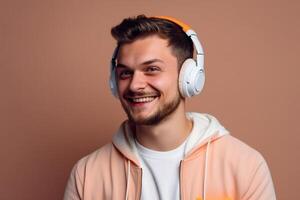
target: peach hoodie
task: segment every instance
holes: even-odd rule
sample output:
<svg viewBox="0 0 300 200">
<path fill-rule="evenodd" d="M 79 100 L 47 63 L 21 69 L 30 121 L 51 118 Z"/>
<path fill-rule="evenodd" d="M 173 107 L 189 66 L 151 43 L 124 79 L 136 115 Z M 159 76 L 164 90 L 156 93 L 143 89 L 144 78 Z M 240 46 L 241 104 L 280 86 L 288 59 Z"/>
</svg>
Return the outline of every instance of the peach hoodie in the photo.
<svg viewBox="0 0 300 200">
<path fill-rule="evenodd" d="M 253 149 L 230 135 L 219 123 L 214 117 L 206 114 L 188 113 L 187 116 L 193 120 L 195 127 L 200 122 L 207 123 L 207 127 L 202 134 L 191 134 L 188 138 L 185 157 L 180 164 L 180 200 L 276 200 L 275 193 L 270 173 L 267 164 L 261 155 Z M 135 145 L 134 138 L 128 126 L 128 122 L 124 122 L 115 135 L 112 142 L 78 161 L 73 168 L 65 191 L 64 200 L 120 200 L 124 199 L 133 200 L 140 200 L 142 177 L 142 171 Z"/>
</svg>

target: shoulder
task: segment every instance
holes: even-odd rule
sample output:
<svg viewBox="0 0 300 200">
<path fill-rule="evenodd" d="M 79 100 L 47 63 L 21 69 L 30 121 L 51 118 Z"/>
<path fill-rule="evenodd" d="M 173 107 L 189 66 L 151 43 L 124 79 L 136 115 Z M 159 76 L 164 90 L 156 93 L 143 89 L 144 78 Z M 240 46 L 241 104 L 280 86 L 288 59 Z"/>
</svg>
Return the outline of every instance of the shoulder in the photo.
<svg viewBox="0 0 300 200">
<path fill-rule="evenodd" d="M 227 158 L 230 158 L 236 161 L 234 162 L 241 162 L 246 161 L 248 164 L 255 163 L 258 165 L 263 162 L 265 162 L 264 158 L 263 157 L 260 152 L 238 139 L 230 135 L 227 135 L 220 138 L 216 141 L 214 142 L 216 146 L 218 146 L 219 151 L 220 151 L 224 152 L 221 154 Z"/>
<path fill-rule="evenodd" d="M 264 158 L 261 153 L 256 150 L 238 139 L 230 135 L 226 135 L 219 139 L 214 142 L 211 152 L 216 159 L 217 156 L 218 164 L 220 165 L 229 173 L 234 174 L 237 180 L 242 183 L 247 183 L 251 182 L 251 178 L 256 175 L 258 171 L 262 170 L 266 172 L 268 171 L 266 162 Z"/>
<path fill-rule="evenodd" d="M 68 183 L 66 187 L 65 194 L 65 199 L 83 199 L 85 195 L 90 195 L 96 193 L 106 195 L 104 188 L 112 184 L 112 174 L 121 174 L 119 177 L 121 176 L 124 170 L 125 166 L 124 158 L 122 155 L 115 147 L 112 143 L 109 143 L 79 160 L 74 166 L 69 177 Z"/>
<path fill-rule="evenodd" d="M 261 198 L 264 199 L 272 199 L 275 195 L 271 175 L 269 169 L 265 160 L 261 153 L 256 150 L 238 139 L 230 135 L 221 137 L 216 141 L 215 146 L 216 155 L 219 155 L 222 161 L 223 169 L 234 176 L 239 189 L 241 195 L 246 196 L 254 193 L 260 189 L 257 188 L 264 188 L 264 195 L 267 195 L 272 198 Z"/>
<path fill-rule="evenodd" d="M 80 174 L 86 174 L 87 172 L 92 173 L 90 172 L 96 171 L 100 172 L 104 170 L 104 171 L 109 169 L 111 164 L 118 161 L 119 160 L 123 160 L 121 155 L 119 152 L 112 143 L 108 143 L 93 152 L 82 158 L 78 161 L 77 162 L 74 167 L 73 170 Z"/>
</svg>

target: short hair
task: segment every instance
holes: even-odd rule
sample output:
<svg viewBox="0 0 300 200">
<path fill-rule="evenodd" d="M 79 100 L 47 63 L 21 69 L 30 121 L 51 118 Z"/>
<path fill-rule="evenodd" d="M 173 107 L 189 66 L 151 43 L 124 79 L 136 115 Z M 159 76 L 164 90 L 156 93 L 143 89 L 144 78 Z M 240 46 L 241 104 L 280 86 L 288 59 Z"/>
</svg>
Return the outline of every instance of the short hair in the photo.
<svg viewBox="0 0 300 200">
<path fill-rule="evenodd" d="M 147 17 L 144 15 L 137 15 L 139 16 L 126 18 L 122 22 L 111 29 L 111 34 L 117 41 L 118 48 L 123 44 L 134 42 L 135 40 L 146 37 L 152 35 L 157 35 L 161 38 L 167 40 L 173 54 L 177 59 L 179 68 L 187 58 L 192 58 L 194 49 L 192 40 L 186 35 L 181 26 L 173 22 L 168 20 L 155 17 Z"/>
</svg>

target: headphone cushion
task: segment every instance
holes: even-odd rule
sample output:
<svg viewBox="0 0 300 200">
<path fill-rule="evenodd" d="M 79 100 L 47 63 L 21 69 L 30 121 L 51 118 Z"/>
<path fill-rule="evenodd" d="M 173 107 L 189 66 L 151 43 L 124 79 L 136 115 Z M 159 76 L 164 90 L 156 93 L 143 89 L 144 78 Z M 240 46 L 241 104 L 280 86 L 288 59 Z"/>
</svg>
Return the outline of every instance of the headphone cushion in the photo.
<svg viewBox="0 0 300 200">
<path fill-rule="evenodd" d="M 112 71 L 111 69 L 111 71 L 109 83 L 110 88 L 111 92 L 113 95 L 114 96 L 117 98 L 118 98 L 117 86 L 116 79 L 115 71 L 113 66 L 111 66 Z"/>
<path fill-rule="evenodd" d="M 179 88 L 180 92 L 183 97 L 191 97 L 200 93 L 204 85 L 205 79 L 204 73 L 201 69 L 201 68 L 197 66 L 195 60 L 194 60 L 190 58 L 186 60 L 185 60 L 183 64 L 182 65 L 179 76 Z"/>
</svg>

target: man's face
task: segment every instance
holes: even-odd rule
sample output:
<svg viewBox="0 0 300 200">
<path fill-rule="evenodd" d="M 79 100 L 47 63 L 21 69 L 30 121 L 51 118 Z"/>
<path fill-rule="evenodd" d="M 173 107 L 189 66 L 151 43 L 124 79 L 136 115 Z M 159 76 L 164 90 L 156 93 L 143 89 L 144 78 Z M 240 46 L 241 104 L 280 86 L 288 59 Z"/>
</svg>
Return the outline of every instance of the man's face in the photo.
<svg viewBox="0 0 300 200">
<path fill-rule="evenodd" d="M 119 50 L 118 59 L 118 63 L 116 71 L 116 76 L 118 87 L 118 94 L 122 105 L 130 120 L 139 125 L 152 125 L 158 123 L 175 111 L 179 104 L 183 102 L 179 94 L 178 87 L 178 74 L 177 59 L 171 52 L 171 47 L 168 47 L 168 41 L 159 37 L 154 35 L 143 38 L 137 40 L 132 43 L 122 45 Z"/>
</svg>

